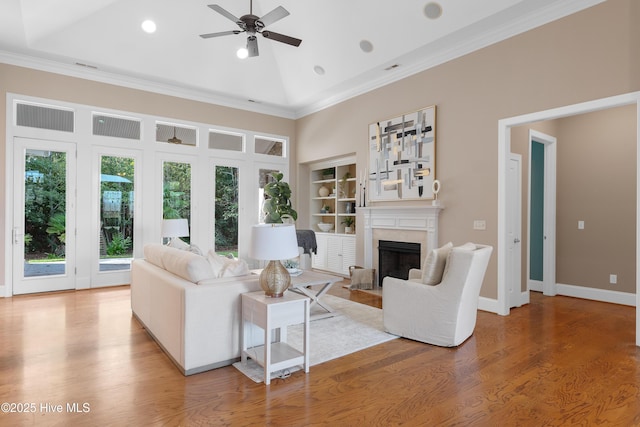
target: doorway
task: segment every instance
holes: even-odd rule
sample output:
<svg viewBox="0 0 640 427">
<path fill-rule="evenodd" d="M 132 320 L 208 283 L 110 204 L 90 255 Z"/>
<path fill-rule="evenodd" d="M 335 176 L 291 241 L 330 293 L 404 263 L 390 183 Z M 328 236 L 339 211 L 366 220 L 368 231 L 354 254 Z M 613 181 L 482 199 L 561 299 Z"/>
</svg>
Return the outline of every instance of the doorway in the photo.
<svg viewBox="0 0 640 427">
<path fill-rule="evenodd" d="M 14 287 L 13 294 L 23 294 L 74 289 L 76 281 L 75 257 L 76 249 L 75 227 L 76 215 L 76 166 L 76 145 L 71 143 L 30 139 L 15 137 L 14 142 L 14 181 L 15 185 L 12 235 Z"/>
<path fill-rule="evenodd" d="M 497 250 L 498 272 L 497 313 L 503 315 L 509 315 L 509 308 L 507 280 L 507 249 L 508 245 L 507 220 L 507 207 L 510 202 L 506 188 L 507 171 L 509 154 L 511 150 L 511 127 L 523 125 L 538 121 L 555 119 L 627 105 L 636 105 L 636 146 L 640 145 L 640 92 L 626 94 L 544 111 L 499 120 L 498 149 L 499 154 L 498 171 L 498 246 Z M 640 229 L 640 212 L 636 212 L 636 307 L 640 307 L 640 237 L 638 233 Z M 640 310 L 636 309 L 636 345 L 640 346 Z M 640 201 L 640 188 L 637 177 L 636 198 Z M 636 170 L 640 165 L 640 157 L 636 157 Z"/>
<path fill-rule="evenodd" d="M 529 225 L 528 246 L 528 262 L 527 289 L 542 292 L 548 296 L 556 295 L 556 273 L 555 256 L 556 240 L 555 236 L 556 222 L 556 168 L 557 138 L 529 129 L 529 202 L 528 221 Z"/>
</svg>

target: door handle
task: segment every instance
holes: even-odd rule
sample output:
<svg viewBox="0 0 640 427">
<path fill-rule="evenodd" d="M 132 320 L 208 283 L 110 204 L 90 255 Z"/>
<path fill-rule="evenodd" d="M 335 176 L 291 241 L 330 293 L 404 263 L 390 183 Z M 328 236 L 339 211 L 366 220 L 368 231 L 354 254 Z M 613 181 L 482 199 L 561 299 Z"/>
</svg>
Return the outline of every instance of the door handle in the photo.
<svg viewBox="0 0 640 427">
<path fill-rule="evenodd" d="M 18 244 L 20 236 L 23 236 L 23 234 L 19 232 L 19 228 L 18 227 L 14 227 L 12 231 L 12 236 L 14 244 Z"/>
<path fill-rule="evenodd" d="M 514 240 L 514 244 L 520 243 L 520 239 L 519 238 L 515 238 Z"/>
</svg>

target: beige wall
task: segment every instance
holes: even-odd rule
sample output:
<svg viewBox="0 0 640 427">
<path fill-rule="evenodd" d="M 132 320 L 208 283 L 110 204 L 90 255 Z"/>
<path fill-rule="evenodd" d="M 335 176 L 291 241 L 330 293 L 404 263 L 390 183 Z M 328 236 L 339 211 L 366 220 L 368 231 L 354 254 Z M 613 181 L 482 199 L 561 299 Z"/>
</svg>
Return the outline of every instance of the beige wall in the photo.
<svg viewBox="0 0 640 427">
<path fill-rule="evenodd" d="M 604 3 L 421 73 L 298 120 L 297 126 L 298 162 L 307 162 L 355 151 L 359 168 L 366 166 L 366 136 L 368 123 L 433 104 L 437 105 L 437 178 L 442 181 L 442 190 L 439 197 L 446 208 L 441 216 L 440 242 L 452 241 L 457 244 L 470 240 L 497 246 L 497 202 L 498 120 L 523 114 L 634 91 L 640 90 L 640 75 L 638 71 L 640 40 L 636 26 L 640 19 L 640 10 L 637 0 L 610 0 Z M 494 253 L 480 294 L 489 298 L 497 298 L 497 258 Z M 487 231 L 472 231 L 473 219 L 484 219 L 487 223 Z M 362 262 L 362 248 L 360 243 L 357 262 Z"/>
<path fill-rule="evenodd" d="M 462 243 L 470 240 L 497 246 L 497 120 L 522 114 L 609 96 L 640 90 L 640 3 L 636 0 L 610 0 L 597 6 L 347 101 L 296 121 L 68 77 L 0 64 L 0 96 L 10 92 L 122 110 L 284 135 L 291 137 L 293 162 L 304 163 L 355 153 L 359 167 L 366 166 L 366 139 L 368 123 L 431 105 L 437 105 L 437 178 L 442 181 L 442 191 L 439 196 L 446 208 L 441 217 L 440 241 Z M 482 291 L 483 297 L 497 297 L 496 257 L 494 253 Z M 297 188 L 309 188 L 305 178 L 296 176 L 296 168 L 291 169 L 291 181 L 301 204 L 305 193 Z M 487 220 L 487 231 L 472 231 L 473 219 Z M 5 102 L 0 107 L 0 128 L 5 129 Z M 5 176 L 0 177 L 0 200 L 4 200 Z M 358 262 L 362 262 L 363 251 L 359 235 Z M 0 150 L 0 161 L 5 165 L 5 150 Z M 3 217 L 0 239 L 5 239 Z M 0 136 L 4 148 L 5 133 Z M 5 258 L 0 247 L 0 260 Z"/>
<path fill-rule="evenodd" d="M 556 253 L 556 283 L 635 293 L 636 256 L 635 243 L 636 217 L 636 106 L 627 106 L 566 118 L 536 123 L 512 129 L 512 151 L 522 155 L 523 196 L 522 211 L 522 244 L 523 252 L 522 290 L 526 290 L 528 186 L 528 154 L 529 128 L 557 138 Z M 616 285 L 609 285 L 609 274 L 615 274 L 619 277 Z M 576 224 L 580 220 L 585 221 L 585 229 L 579 231 Z"/>
<path fill-rule="evenodd" d="M 291 158 L 295 159 L 296 154 L 295 131 L 295 120 L 287 119 L 199 102 L 75 78 L 4 64 L 0 64 L 0 95 L 4 101 L 0 103 L 0 127 L 3 131 L 0 136 L 1 147 L 0 152 L 0 161 L 2 165 L 6 164 L 6 98 L 7 93 L 19 94 L 130 112 L 209 124 L 240 129 L 251 130 L 290 137 L 291 147 Z M 0 199 L 4 205 L 5 196 L 6 178 L 4 173 L 0 175 Z M 0 220 L 0 241 L 6 241 L 5 230 L 4 206 L 2 206 L 2 216 Z M 4 246 L 0 246 L 0 277 L 4 277 L 6 267 L 3 262 L 5 258 Z M 296 167 L 291 167 L 291 181 L 296 182 Z"/>
</svg>

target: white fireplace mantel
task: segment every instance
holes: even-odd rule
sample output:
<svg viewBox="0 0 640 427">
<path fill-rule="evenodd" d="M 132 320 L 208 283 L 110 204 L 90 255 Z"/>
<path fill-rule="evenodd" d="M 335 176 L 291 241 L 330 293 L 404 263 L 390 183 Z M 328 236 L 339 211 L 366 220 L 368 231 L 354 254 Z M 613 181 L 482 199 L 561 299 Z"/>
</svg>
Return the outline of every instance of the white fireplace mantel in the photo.
<svg viewBox="0 0 640 427">
<path fill-rule="evenodd" d="M 372 207 L 359 207 L 358 210 L 362 213 L 364 222 L 364 260 L 365 268 L 376 268 L 373 265 L 373 247 L 374 243 L 373 234 L 374 229 L 402 230 L 407 231 L 413 230 L 426 232 L 426 241 L 424 242 L 426 246 L 425 254 L 430 250 L 438 247 L 438 220 L 440 212 L 445 208 L 442 206 L 406 206 L 402 207 L 396 206 L 376 206 Z"/>
</svg>

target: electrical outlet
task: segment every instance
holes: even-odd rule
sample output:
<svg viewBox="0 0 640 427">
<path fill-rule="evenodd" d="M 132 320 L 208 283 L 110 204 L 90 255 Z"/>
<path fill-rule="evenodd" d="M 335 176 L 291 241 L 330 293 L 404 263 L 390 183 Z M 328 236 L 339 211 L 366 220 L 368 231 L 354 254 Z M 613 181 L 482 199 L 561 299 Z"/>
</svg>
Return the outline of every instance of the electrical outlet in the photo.
<svg viewBox="0 0 640 427">
<path fill-rule="evenodd" d="M 615 274 L 610 274 L 610 284 L 617 284 L 617 275 Z"/>
<path fill-rule="evenodd" d="M 473 227 L 474 230 L 486 230 L 486 221 L 484 220 L 474 220 Z"/>
</svg>

